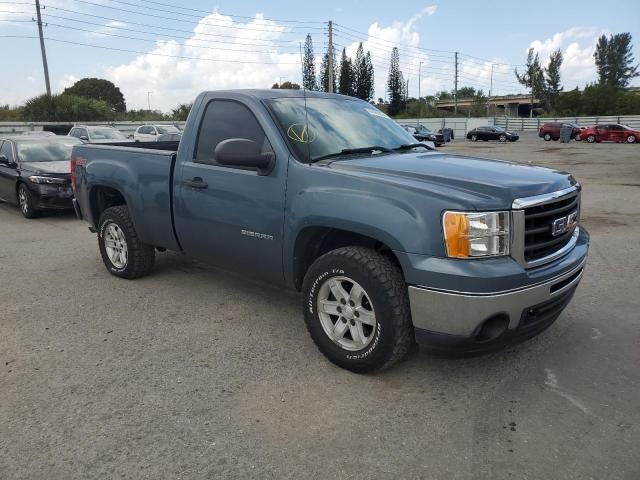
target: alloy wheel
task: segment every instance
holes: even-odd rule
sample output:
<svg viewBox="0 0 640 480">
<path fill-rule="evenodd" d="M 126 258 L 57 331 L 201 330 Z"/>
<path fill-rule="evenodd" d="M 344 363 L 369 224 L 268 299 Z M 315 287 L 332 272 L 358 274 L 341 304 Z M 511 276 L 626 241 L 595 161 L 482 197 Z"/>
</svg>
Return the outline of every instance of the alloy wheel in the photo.
<svg viewBox="0 0 640 480">
<path fill-rule="evenodd" d="M 128 259 L 128 248 L 125 236 L 121 228 L 116 223 L 111 222 L 105 227 L 104 234 L 104 244 L 108 258 L 115 268 L 119 269 L 123 269 L 126 267 Z"/>
<path fill-rule="evenodd" d="M 323 330 L 332 341 L 343 349 L 351 351 L 358 351 L 368 346 L 375 336 L 377 328 L 376 315 L 369 296 L 362 286 L 349 277 L 343 276 L 336 276 L 326 280 L 319 289 L 317 300 L 317 311 Z"/>
</svg>

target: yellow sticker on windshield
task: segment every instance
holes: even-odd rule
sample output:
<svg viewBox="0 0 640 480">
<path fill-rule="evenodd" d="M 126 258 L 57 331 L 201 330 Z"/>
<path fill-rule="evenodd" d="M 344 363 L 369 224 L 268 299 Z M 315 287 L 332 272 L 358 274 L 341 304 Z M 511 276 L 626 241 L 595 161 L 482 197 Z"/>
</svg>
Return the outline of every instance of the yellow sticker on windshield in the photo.
<svg viewBox="0 0 640 480">
<path fill-rule="evenodd" d="M 309 143 L 313 142 L 316 138 L 316 132 L 308 128 L 307 124 L 292 124 L 287 131 L 287 136 L 294 141 L 301 143 Z"/>
</svg>

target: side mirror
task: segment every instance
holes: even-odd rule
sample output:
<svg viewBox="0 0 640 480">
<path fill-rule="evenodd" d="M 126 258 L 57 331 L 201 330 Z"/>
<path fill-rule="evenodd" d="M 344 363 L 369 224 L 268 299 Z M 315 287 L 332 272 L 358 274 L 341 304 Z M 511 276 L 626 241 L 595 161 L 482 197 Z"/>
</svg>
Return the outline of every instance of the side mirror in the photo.
<svg viewBox="0 0 640 480">
<path fill-rule="evenodd" d="M 83 141 L 88 142 L 89 140 L 88 136 L 84 135 L 82 136 L 80 136 L 79 139 Z"/>
<path fill-rule="evenodd" d="M 261 153 L 257 144 L 252 140 L 237 138 L 222 141 L 216 147 L 214 153 L 214 158 L 217 163 L 228 166 L 237 167 L 245 167 L 258 169 L 258 175 L 267 175 L 272 171 L 275 157 L 273 153 Z"/>
</svg>

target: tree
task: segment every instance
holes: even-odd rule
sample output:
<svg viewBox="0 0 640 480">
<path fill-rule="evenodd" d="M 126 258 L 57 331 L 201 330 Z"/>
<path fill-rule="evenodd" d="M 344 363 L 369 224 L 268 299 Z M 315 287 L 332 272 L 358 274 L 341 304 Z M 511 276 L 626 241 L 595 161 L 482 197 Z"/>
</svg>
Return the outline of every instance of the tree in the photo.
<svg viewBox="0 0 640 480">
<path fill-rule="evenodd" d="M 303 66 L 303 85 L 306 90 L 318 90 L 318 86 L 316 81 L 315 60 L 311 35 L 307 34 L 304 47 Z"/>
<path fill-rule="evenodd" d="M 353 87 L 355 96 L 363 100 L 368 101 L 373 98 L 374 90 L 374 72 L 370 52 L 365 55 L 362 43 L 361 41 L 357 49 L 355 59 L 353 63 L 353 70 L 354 80 Z"/>
<path fill-rule="evenodd" d="M 563 61 L 563 55 L 560 49 L 556 49 L 550 56 L 549 62 L 547 66 L 544 70 L 546 75 L 546 97 L 545 101 L 548 113 L 556 110 L 558 98 L 563 89 L 561 82 L 560 68 L 561 68 Z"/>
<path fill-rule="evenodd" d="M 345 95 L 353 96 L 355 92 L 354 91 L 354 77 L 353 66 L 350 58 L 346 54 L 346 50 L 344 47 L 343 49 L 340 62 L 339 77 L 338 92 Z"/>
<path fill-rule="evenodd" d="M 531 107 L 530 116 L 533 116 L 533 105 L 536 98 L 543 98 L 545 91 L 545 87 L 544 72 L 540 64 L 539 57 L 533 48 L 529 48 L 525 71 L 521 74 L 515 68 L 515 74 L 520 84 L 530 89 L 531 93 Z"/>
<path fill-rule="evenodd" d="M 193 103 L 184 104 L 180 104 L 176 107 L 172 109 L 171 113 L 171 117 L 175 120 L 186 121 L 192 107 Z"/>
<path fill-rule="evenodd" d="M 274 89 L 293 89 L 297 90 L 301 88 L 299 84 L 290 82 L 291 81 L 286 81 L 281 84 L 275 83 L 274 83 L 271 88 Z"/>
<path fill-rule="evenodd" d="M 476 93 L 476 91 L 474 87 L 466 87 L 466 86 L 458 89 L 457 94 L 457 98 L 460 99 L 466 99 L 475 97 Z"/>
<path fill-rule="evenodd" d="M 114 116 L 111 106 L 104 101 L 86 97 L 65 94 L 53 95 L 48 95 L 44 94 L 27 100 L 22 110 L 23 118 L 26 121 L 52 121 L 67 122 L 90 121 L 99 121 L 112 120 Z"/>
<path fill-rule="evenodd" d="M 399 66 L 399 52 L 397 47 L 393 47 L 391 54 L 389 73 L 387 81 L 387 93 L 389 100 L 389 108 L 388 113 L 392 116 L 397 114 L 401 111 L 404 99 L 405 88 L 403 76 Z"/>
<path fill-rule="evenodd" d="M 639 65 L 633 65 L 635 60 L 633 55 L 632 38 L 630 33 L 626 32 L 612 35 L 608 38 L 603 34 L 598 40 L 594 53 L 594 57 L 600 85 L 606 83 L 621 88 L 627 87 L 632 79 L 640 75 L 638 71 Z"/>
<path fill-rule="evenodd" d="M 328 92 L 329 90 L 329 57 L 331 54 L 333 68 L 332 73 L 332 85 L 334 86 L 334 90 L 337 85 L 336 78 L 336 58 L 335 47 L 331 46 L 330 50 L 329 47 L 322 59 L 318 84 L 321 91 Z"/>
<path fill-rule="evenodd" d="M 126 112 L 126 105 L 124 97 L 120 89 L 108 80 L 96 78 L 83 78 L 70 87 L 66 88 L 63 92 L 64 95 L 72 95 L 96 99 L 106 102 L 111 108 L 113 112 L 122 113 Z"/>
</svg>

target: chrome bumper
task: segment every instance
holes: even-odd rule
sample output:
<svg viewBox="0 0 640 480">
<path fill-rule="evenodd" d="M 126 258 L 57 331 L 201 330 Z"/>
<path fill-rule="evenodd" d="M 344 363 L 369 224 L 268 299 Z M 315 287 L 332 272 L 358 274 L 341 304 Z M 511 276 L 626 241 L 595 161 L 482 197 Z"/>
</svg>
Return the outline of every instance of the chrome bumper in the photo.
<svg viewBox="0 0 640 480">
<path fill-rule="evenodd" d="M 471 337 L 486 320 L 500 314 L 507 315 L 509 320 L 508 329 L 512 330 L 517 328 L 525 310 L 551 300 L 576 287 L 581 280 L 586 262 L 586 257 L 578 266 L 550 280 L 523 288 L 485 294 L 476 294 L 468 292 L 445 291 L 431 288 L 409 286 L 409 297 L 414 328 L 432 332 L 467 337 Z"/>
</svg>

